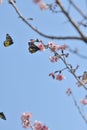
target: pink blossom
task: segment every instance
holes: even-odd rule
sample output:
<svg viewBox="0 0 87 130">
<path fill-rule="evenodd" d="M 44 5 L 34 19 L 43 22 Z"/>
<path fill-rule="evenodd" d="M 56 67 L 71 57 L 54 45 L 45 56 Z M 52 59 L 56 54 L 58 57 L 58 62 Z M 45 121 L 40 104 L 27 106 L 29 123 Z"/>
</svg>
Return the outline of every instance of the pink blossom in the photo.
<svg viewBox="0 0 87 130">
<path fill-rule="evenodd" d="M 54 44 L 53 42 L 49 42 L 48 44 L 49 48 L 51 48 L 55 45 Z"/>
<path fill-rule="evenodd" d="M 51 75 L 54 80 L 55 78 L 55 74 L 53 72 L 49 74 L 50 77 Z"/>
<path fill-rule="evenodd" d="M 83 105 L 87 105 L 87 99 L 81 99 L 80 101 Z"/>
<path fill-rule="evenodd" d="M 41 51 L 44 51 L 45 49 L 44 45 L 42 44 L 44 43 L 40 43 L 39 45 L 38 43 L 38 47 L 39 47 Z"/>
<path fill-rule="evenodd" d="M 31 124 L 30 119 L 32 115 L 31 113 L 23 113 L 21 117 L 22 122 L 22 126 L 25 128 L 29 128 L 30 126 L 30 122 Z"/>
<path fill-rule="evenodd" d="M 52 51 L 58 51 L 59 49 L 59 45 L 54 44 L 53 42 L 49 42 L 48 45 L 48 46 L 51 50 Z"/>
<path fill-rule="evenodd" d="M 67 45 L 64 44 L 64 45 L 59 46 L 59 49 L 64 50 L 67 48 Z"/>
<path fill-rule="evenodd" d="M 59 57 L 57 56 L 50 56 L 49 58 L 51 62 L 57 62 L 59 59 Z"/>
<path fill-rule="evenodd" d="M 50 49 L 53 51 L 58 51 L 59 49 L 59 45 L 55 45 Z"/>
<path fill-rule="evenodd" d="M 38 6 L 39 6 L 41 10 L 46 10 L 48 7 L 46 3 L 42 1 L 40 1 L 39 3 L 38 1 Z"/>
<path fill-rule="evenodd" d="M 60 81 L 64 79 L 65 78 L 62 74 L 58 74 L 57 76 L 56 74 L 56 80 L 59 80 Z"/>
<path fill-rule="evenodd" d="M 39 121 L 35 121 L 33 126 L 34 130 L 49 130 L 49 128 L 45 125 L 44 125 Z"/>
<path fill-rule="evenodd" d="M 33 0 L 34 3 L 38 3 L 42 0 Z"/>
<path fill-rule="evenodd" d="M 0 4 L 2 4 L 3 0 L 0 0 Z"/>
<path fill-rule="evenodd" d="M 43 126 L 41 122 L 39 121 L 35 121 L 33 126 L 34 130 L 42 130 Z"/>
<path fill-rule="evenodd" d="M 49 130 L 49 128 L 45 125 L 44 124 L 42 130 Z"/>
</svg>

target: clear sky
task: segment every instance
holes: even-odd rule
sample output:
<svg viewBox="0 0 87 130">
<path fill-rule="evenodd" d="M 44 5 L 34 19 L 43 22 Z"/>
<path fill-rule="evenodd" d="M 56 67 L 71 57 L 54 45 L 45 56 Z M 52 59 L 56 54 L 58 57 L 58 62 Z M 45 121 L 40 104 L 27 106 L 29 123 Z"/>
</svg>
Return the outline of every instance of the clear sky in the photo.
<svg viewBox="0 0 87 130">
<path fill-rule="evenodd" d="M 71 87 L 78 102 L 80 104 L 79 100 L 86 95 L 86 91 L 82 88 L 78 88 L 76 85 L 76 81 L 70 73 L 66 71 L 63 74 L 65 75 L 66 79 L 62 81 L 52 80 L 52 78 L 48 76 L 50 72 L 61 69 L 65 67 L 61 61 L 59 61 L 56 63 L 51 63 L 49 60 L 49 56 L 53 54 L 47 50 L 43 52 L 38 52 L 34 54 L 30 54 L 28 51 L 28 42 L 30 38 L 35 39 L 37 38 L 43 40 L 44 44 L 48 44 L 51 40 L 42 37 L 28 27 L 18 16 L 15 11 L 10 4 L 8 4 L 7 0 L 3 0 L 3 3 L 0 7 L 0 93 L 0 111 L 6 115 L 7 121 L 0 120 L 0 130 L 23 130 L 20 117 L 23 112 L 32 112 L 33 116 L 32 117 L 32 121 L 37 120 L 41 121 L 45 124 L 52 130 L 87 130 L 87 125 L 84 121 L 76 108 L 73 103 L 72 98 L 67 96 L 65 93 L 67 88 Z M 32 17 L 34 20 L 29 22 L 36 27 L 42 32 L 51 35 L 75 35 L 76 31 L 67 23 L 63 24 L 67 20 L 61 13 L 59 14 L 52 13 L 51 11 L 41 11 L 38 6 L 33 3 L 32 0 L 17 0 L 17 5 L 21 12 L 24 17 L 28 18 Z M 77 75 L 82 75 L 83 71 L 87 70 L 87 60 L 82 59 L 75 55 L 69 52 L 70 54 L 68 60 L 67 58 L 69 64 L 70 62 L 73 66 L 80 65 L 79 69 L 77 71 Z M 74 48 L 78 46 L 80 53 L 87 56 L 87 46 L 85 43 L 78 41 L 62 41 L 54 40 L 53 42 L 60 45 L 65 43 Z M 11 35 L 14 41 L 13 45 L 7 48 L 2 45 L 5 39 L 7 33 Z M 85 5 L 82 6 L 82 0 L 79 4 L 79 0 L 77 0 L 77 4 L 85 10 Z M 76 12 L 73 18 L 80 19 Z M 84 106 L 85 112 L 87 112 L 87 106 Z M 48 0 L 45 2 L 52 2 L 52 0 Z M 67 7 L 67 4 L 64 0 L 64 2 Z M 71 10 L 71 14 L 72 12 L 74 10 Z M 85 33 L 87 33 L 86 31 L 84 30 Z M 87 8 L 86 11 L 87 13 Z"/>
</svg>

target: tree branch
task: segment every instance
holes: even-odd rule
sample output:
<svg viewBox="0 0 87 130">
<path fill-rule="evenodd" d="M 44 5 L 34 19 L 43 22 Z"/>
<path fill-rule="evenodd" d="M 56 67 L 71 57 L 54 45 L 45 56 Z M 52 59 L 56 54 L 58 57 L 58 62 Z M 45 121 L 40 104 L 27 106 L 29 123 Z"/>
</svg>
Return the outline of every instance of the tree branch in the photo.
<svg viewBox="0 0 87 130">
<path fill-rule="evenodd" d="M 22 19 L 24 23 L 25 23 L 33 30 L 40 35 L 46 38 L 52 39 L 65 40 L 79 40 L 83 41 L 83 38 L 82 37 L 74 36 L 53 36 L 47 35 L 38 30 L 38 29 L 30 24 L 26 18 L 24 18 L 19 10 L 13 0 L 9 0 L 9 3 L 12 5 L 19 17 L 20 18 Z"/>
<path fill-rule="evenodd" d="M 54 55 L 58 55 L 58 56 L 62 61 L 65 65 L 68 70 L 74 77 L 79 83 L 81 83 L 85 90 L 87 90 L 87 88 L 83 82 L 83 81 L 79 79 L 77 75 L 75 73 L 74 69 L 70 67 L 72 66 L 66 62 L 65 58 L 64 58 L 61 56 L 56 52 L 54 52 Z"/>
<path fill-rule="evenodd" d="M 57 5 L 60 7 L 63 13 L 64 15 L 65 13 L 65 15 L 68 19 L 69 21 L 77 31 L 80 35 L 82 37 L 83 41 L 87 42 L 87 37 L 84 35 L 75 22 L 76 21 L 72 21 L 74 20 L 69 16 L 69 13 L 65 10 L 63 6 L 59 0 L 56 0 Z"/>
</svg>

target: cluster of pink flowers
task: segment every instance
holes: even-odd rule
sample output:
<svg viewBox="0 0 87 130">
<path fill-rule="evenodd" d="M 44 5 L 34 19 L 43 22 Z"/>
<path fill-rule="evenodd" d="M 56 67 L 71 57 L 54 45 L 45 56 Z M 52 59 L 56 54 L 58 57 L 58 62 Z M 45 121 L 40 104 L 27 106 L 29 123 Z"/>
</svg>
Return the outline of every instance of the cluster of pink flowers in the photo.
<svg viewBox="0 0 87 130">
<path fill-rule="evenodd" d="M 40 50 L 40 51 L 44 51 L 45 49 L 44 44 L 43 43 L 39 43 L 38 46 Z"/>
<path fill-rule="evenodd" d="M 57 62 L 60 58 L 57 56 L 50 56 L 49 58 L 51 62 Z"/>
<path fill-rule="evenodd" d="M 54 44 L 56 43 L 50 42 L 49 41 L 48 46 L 51 50 L 51 51 L 55 52 L 53 51 L 58 51 L 59 49 L 59 45 Z"/>
<path fill-rule="evenodd" d="M 86 105 L 87 105 L 87 99 L 82 99 L 80 100 L 81 104 Z"/>
<path fill-rule="evenodd" d="M 66 78 L 61 74 L 54 75 L 56 74 L 54 73 L 50 73 L 49 76 L 50 76 L 54 79 L 57 78 L 55 79 L 60 81 Z"/>
<path fill-rule="evenodd" d="M 35 121 L 33 127 L 34 130 L 49 130 L 49 128 L 45 125 L 44 125 L 39 121 Z"/>
<path fill-rule="evenodd" d="M 30 113 L 23 113 L 21 117 L 22 123 L 23 128 L 30 128 L 30 127 L 34 130 L 49 130 L 49 128 L 45 125 L 44 125 L 39 121 L 35 121 L 33 125 L 32 126 L 31 121 L 32 113 L 28 112 Z"/>
<path fill-rule="evenodd" d="M 23 113 L 21 117 L 22 123 L 23 128 L 29 128 L 31 125 L 31 120 L 30 119 L 32 115 L 31 113 Z"/>
<path fill-rule="evenodd" d="M 56 45 L 55 43 L 51 42 L 50 43 L 49 41 L 48 46 L 51 50 L 52 51 L 54 52 L 60 50 L 65 50 L 67 47 L 67 45 L 63 44 L 65 45 Z"/>
<path fill-rule="evenodd" d="M 46 10 L 48 7 L 46 3 L 41 0 L 33 0 L 34 2 L 35 3 L 39 6 L 41 10 Z"/>
</svg>

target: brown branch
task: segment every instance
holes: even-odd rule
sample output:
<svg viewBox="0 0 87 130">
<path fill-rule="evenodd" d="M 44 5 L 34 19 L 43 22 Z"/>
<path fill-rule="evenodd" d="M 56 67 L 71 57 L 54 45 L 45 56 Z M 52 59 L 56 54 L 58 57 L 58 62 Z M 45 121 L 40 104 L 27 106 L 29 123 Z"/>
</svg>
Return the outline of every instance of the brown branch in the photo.
<svg viewBox="0 0 87 130">
<path fill-rule="evenodd" d="M 77 31 L 80 35 L 82 37 L 83 41 L 87 42 L 87 38 L 82 32 L 79 28 L 77 24 L 75 22 L 69 15 L 69 13 L 65 10 L 63 6 L 59 0 L 56 0 L 57 5 L 60 7 L 63 13 L 68 19 L 69 21 Z"/>
<path fill-rule="evenodd" d="M 20 18 L 24 21 L 23 22 L 27 24 L 30 28 L 40 35 L 46 38 L 52 39 L 65 40 L 82 40 L 83 42 L 83 38 L 82 37 L 74 36 L 53 36 L 47 35 L 41 32 L 35 27 L 30 24 L 26 18 L 24 18 L 19 10 L 16 5 L 16 2 L 15 4 L 13 0 L 9 0 L 9 3 L 12 5 L 19 17 Z"/>
<path fill-rule="evenodd" d="M 69 0 L 72 5 L 80 14 L 83 18 L 87 19 L 87 17 L 82 11 L 74 2 L 75 1 Z"/>
</svg>

